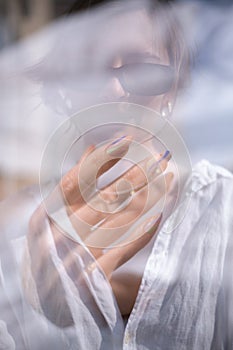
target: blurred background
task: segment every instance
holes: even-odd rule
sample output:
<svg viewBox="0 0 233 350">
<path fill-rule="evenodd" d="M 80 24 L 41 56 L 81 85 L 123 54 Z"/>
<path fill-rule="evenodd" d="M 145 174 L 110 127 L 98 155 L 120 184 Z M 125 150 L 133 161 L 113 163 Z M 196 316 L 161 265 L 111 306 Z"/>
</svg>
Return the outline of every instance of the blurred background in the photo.
<svg viewBox="0 0 233 350">
<path fill-rule="evenodd" d="M 195 62 L 191 72 L 191 84 L 179 98 L 173 120 L 175 125 L 181 125 L 180 130 L 189 150 L 193 164 L 204 158 L 233 170 L 233 43 L 232 39 L 233 31 L 233 8 L 232 1 L 215 1 L 177 1 L 180 17 L 186 30 L 187 40 L 192 43 L 195 54 Z M 18 62 L 14 62 L 14 53 L 18 45 L 28 39 L 33 41 L 36 34 L 65 13 L 74 2 L 69 0 L 0 0 L 0 136 L 1 142 L 0 165 L 0 200 L 27 185 L 38 183 L 38 169 L 40 157 L 47 138 L 54 126 L 54 118 L 51 111 L 41 104 L 38 98 L 38 89 L 25 81 L 10 80 L 7 84 L 5 80 L 1 78 L 5 72 L 5 67 L 10 67 L 9 62 L 13 61 L 12 68 Z M 32 49 L 28 54 L 34 56 L 34 50 L 41 50 L 40 46 Z"/>
<path fill-rule="evenodd" d="M 0 0 L 0 46 L 1 50 L 3 47 L 13 43 L 29 35 L 38 30 L 60 15 L 64 14 L 68 7 L 69 7 L 69 3 L 72 4 L 72 1 L 60 0 Z"/>
<path fill-rule="evenodd" d="M 2 110 L 0 117 L 0 133 L 1 145 L 0 168 L 0 200 L 9 195 L 14 193 L 25 186 L 38 182 L 38 167 L 34 162 L 35 158 L 40 159 L 40 152 L 44 141 L 44 137 L 39 137 L 46 127 L 46 117 L 48 112 L 39 108 L 38 112 L 33 116 L 33 126 L 28 119 L 23 117 L 19 121 L 19 113 L 20 109 L 25 113 L 25 108 L 28 113 L 33 112 L 34 106 L 25 107 L 25 104 L 32 104 L 28 101 L 25 101 L 25 96 L 28 92 L 27 87 L 27 81 L 24 82 L 26 91 L 22 92 L 22 85 L 14 87 L 13 92 L 9 94 L 9 89 L 0 82 L 0 90 L 2 94 L 0 105 L 9 105 L 13 104 L 11 112 L 7 107 L 7 111 Z M 57 18 L 63 15 L 69 9 L 73 2 L 69 0 L 0 0 L 0 57 L 5 54 L 9 57 L 9 50 L 20 42 L 44 28 Z M 30 129 L 35 134 L 35 127 L 38 127 L 37 134 L 38 138 L 29 140 Z M 3 102 L 4 95 L 8 101 Z M 44 118 L 40 117 L 44 112 Z M 31 153 L 27 148 L 31 147 Z M 26 131 L 25 126 L 24 122 L 26 122 Z M 19 106 L 19 99 L 21 102 Z"/>
</svg>

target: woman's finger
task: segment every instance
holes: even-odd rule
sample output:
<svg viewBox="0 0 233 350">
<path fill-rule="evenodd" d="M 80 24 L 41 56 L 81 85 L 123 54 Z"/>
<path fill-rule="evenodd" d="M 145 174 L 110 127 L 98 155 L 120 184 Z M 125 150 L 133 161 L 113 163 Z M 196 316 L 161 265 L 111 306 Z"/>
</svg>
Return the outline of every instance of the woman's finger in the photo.
<svg viewBox="0 0 233 350">
<path fill-rule="evenodd" d="M 91 153 L 81 162 L 78 176 L 79 180 L 79 186 L 84 186 L 84 191 L 87 186 L 91 186 L 91 187 L 96 185 L 96 179 L 101 175 L 108 170 L 122 158 L 127 152 L 129 148 L 132 138 L 131 136 L 122 136 L 117 139 L 106 145 L 106 144 L 98 148 L 93 152 Z"/>
<path fill-rule="evenodd" d="M 86 232 L 85 237 L 83 237 L 85 244 L 89 247 L 100 247 L 104 248 L 114 244 L 120 240 L 123 240 L 123 236 L 138 219 L 152 208 L 161 198 L 165 196 L 169 189 L 173 177 L 173 173 L 167 173 L 165 176 L 158 179 L 153 182 L 148 186 L 142 189 L 137 193 L 133 196 L 131 203 L 125 209 L 118 213 L 114 214 L 110 216 L 97 227 L 94 231 L 90 232 Z"/>
<path fill-rule="evenodd" d="M 163 214 L 159 214 L 147 220 L 144 224 L 140 225 L 136 231 L 136 234 L 139 238 L 130 242 L 131 237 L 128 240 L 129 242 L 121 246 L 111 249 L 101 256 L 97 261 L 97 262 L 101 267 L 109 279 L 111 277 L 111 273 L 126 262 L 131 258 L 145 246 L 151 239 L 156 232 L 158 228 Z M 88 269 L 95 268 L 96 264 L 97 263 L 93 263 L 93 266 Z"/>
<path fill-rule="evenodd" d="M 138 211 L 140 211 L 141 215 L 142 215 L 152 208 L 157 202 L 163 198 L 163 207 L 165 206 L 167 198 L 168 193 L 171 187 L 172 182 L 174 177 L 174 173 L 171 172 L 167 173 L 163 176 L 160 176 L 157 180 L 157 178 L 148 184 L 148 188 L 145 188 L 141 189 L 137 194 L 136 192 L 135 201 L 133 204 L 135 204 Z M 138 199 L 137 203 L 136 199 Z M 146 201 L 145 199 L 146 196 Z"/>
<path fill-rule="evenodd" d="M 138 219 L 134 211 L 124 211 L 117 215 L 112 219 L 107 220 L 93 231 L 86 235 L 84 239 L 84 243 L 89 249 L 95 247 L 104 249 L 115 243 L 116 241 L 121 240 L 123 236 L 130 228 L 137 219 Z"/>
<path fill-rule="evenodd" d="M 131 201 L 129 201 L 127 206 L 120 211 L 113 214 L 100 223 L 101 227 L 112 228 L 116 228 L 127 224 L 131 225 L 140 217 L 144 214 L 150 209 L 163 197 L 168 193 L 173 177 L 173 175 L 170 171 L 163 176 L 156 178 L 150 183 L 142 188 L 138 191 L 132 194 Z M 128 216 L 126 216 L 126 213 L 133 213 L 133 221 L 130 221 Z M 97 234 L 96 230 L 92 235 L 96 232 Z"/>
<path fill-rule="evenodd" d="M 171 157 L 170 153 L 168 151 L 159 157 L 155 155 L 142 161 L 131 168 L 113 183 L 102 190 L 87 203 L 78 209 L 70 218 L 76 229 L 81 228 L 87 233 L 91 225 L 95 225 L 110 216 L 110 215 L 120 211 L 123 204 L 127 206 L 127 200 L 130 201 L 132 195 L 147 185 L 147 183 L 153 180 L 166 170 L 168 162 Z M 84 223 L 88 224 L 85 227 Z M 156 203 L 156 196 L 155 201 Z"/>
<path fill-rule="evenodd" d="M 91 153 L 95 150 L 95 146 L 91 144 L 87 149 L 82 156 L 78 163 L 63 176 L 59 185 L 61 191 L 67 207 L 72 207 L 73 205 L 80 206 L 83 202 L 82 198 L 78 184 L 78 180 L 77 182 L 80 167 L 82 163 L 88 156 Z M 69 214 L 70 210 L 68 210 Z"/>
<path fill-rule="evenodd" d="M 96 181 L 98 177 L 108 170 L 114 165 L 127 153 L 132 137 L 128 136 L 124 136 L 119 138 L 108 144 L 97 148 L 93 146 L 89 147 L 76 166 L 71 169 L 63 178 L 61 182 L 61 187 L 68 206 L 70 210 L 69 213 L 73 212 L 86 202 L 88 202 L 88 197 L 96 190 Z"/>
<path fill-rule="evenodd" d="M 147 185 L 147 183 L 153 180 L 166 170 L 169 160 L 171 159 L 171 155 L 169 151 L 164 152 L 166 153 L 160 155 L 154 154 L 150 157 L 148 157 L 132 167 L 120 177 L 111 184 L 102 190 L 100 194 L 101 198 L 108 202 L 116 202 L 119 197 L 119 194 L 126 193 L 130 194 L 133 190 L 135 192 Z"/>
<path fill-rule="evenodd" d="M 79 214 L 77 216 L 73 225 L 75 225 L 76 229 L 80 234 L 81 239 L 85 242 L 86 245 L 94 247 L 106 247 L 112 244 L 117 240 L 121 239 L 122 235 L 143 215 L 149 210 L 163 197 L 166 202 L 166 194 L 168 193 L 173 177 L 173 173 L 168 173 L 163 176 L 156 178 L 150 183 L 132 195 L 131 199 L 128 203 L 128 205 L 118 212 L 105 216 L 99 211 L 94 211 L 92 218 L 92 220 L 95 219 L 95 224 L 94 228 L 90 223 L 91 217 L 86 217 L 84 221 L 80 219 Z M 89 208 L 89 215 L 91 210 L 94 210 Z"/>
</svg>

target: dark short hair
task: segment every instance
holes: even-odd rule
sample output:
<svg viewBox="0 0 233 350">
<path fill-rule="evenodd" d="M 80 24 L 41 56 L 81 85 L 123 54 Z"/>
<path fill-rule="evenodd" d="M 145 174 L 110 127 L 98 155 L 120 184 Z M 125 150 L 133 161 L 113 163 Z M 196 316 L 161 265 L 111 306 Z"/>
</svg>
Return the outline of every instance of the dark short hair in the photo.
<svg viewBox="0 0 233 350">
<path fill-rule="evenodd" d="M 84 10 L 88 10 L 96 6 L 106 4 L 112 2 L 116 2 L 116 0 L 78 0 L 74 1 L 67 12 L 68 14 L 80 12 Z M 161 4 L 168 4 L 172 2 L 172 0 L 157 0 L 156 2 L 160 3 Z"/>
</svg>

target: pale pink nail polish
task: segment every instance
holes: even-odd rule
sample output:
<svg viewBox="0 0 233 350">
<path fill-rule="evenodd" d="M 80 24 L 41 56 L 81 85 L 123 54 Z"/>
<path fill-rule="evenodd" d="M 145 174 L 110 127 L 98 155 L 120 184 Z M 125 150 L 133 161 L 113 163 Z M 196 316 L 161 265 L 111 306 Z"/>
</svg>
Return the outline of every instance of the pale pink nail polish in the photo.
<svg viewBox="0 0 233 350">
<path fill-rule="evenodd" d="M 119 156 L 119 157 L 123 155 L 127 150 L 129 146 L 129 144 L 131 140 L 125 136 L 123 136 L 115 140 L 109 145 L 108 145 L 106 149 L 106 153 L 111 156 L 115 156 L 115 157 Z"/>
</svg>

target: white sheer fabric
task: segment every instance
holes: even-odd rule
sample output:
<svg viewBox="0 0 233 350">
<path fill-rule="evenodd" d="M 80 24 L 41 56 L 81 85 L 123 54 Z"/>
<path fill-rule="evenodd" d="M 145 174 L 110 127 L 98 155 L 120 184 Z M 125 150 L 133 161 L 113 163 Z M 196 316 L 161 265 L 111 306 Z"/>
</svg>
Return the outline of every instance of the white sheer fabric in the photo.
<svg viewBox="0 0 233 350">
<path fill-rule="evenodd" d="M 89 272 L 88 267 L 94 258 L 84 248 L 70 268 L 64 268 L 63 260 L 67 253 L 72 250 L 72 246 L 66 244 L 55 247 L 48 222 L 44 222 L 37 230 L 45 234 L 50 248 L 47 260 L 47 268 L 36 275 L 36 280 L 33 279 L 35 271 L 34 266 L 30 264 L 30 256 L 40 247 L 35 238 L 33 247 L 28 240 L 29 249 L 25 255 L 26 238 L 28 222 L 32 213 L 39 203 L 39 197 L 35 189 L 30 189 L 1 203 L 1 221 L 3 225 L 1 229 L 1 294 L 0 349 L 123 349 L 161 349 L 165 350 L 200 349 L 233 349 L 232 328 L 232 300 L 233 286 L 231 275 L 233 264 L 232 245 L 233 217 L 232 210 L 233 188 L 233 175 L 224 169 L 213 165 L 206 161 L 202 161 L 194 167 L 192 175 L 187 183 L 184 201 L 165 222 L 158 233 L 147 262 L 136 302 L 124 330 L 124 323 L 110 286 L 103 273 L 99 268 Z M 41 292 L 52 277 L 53 271 L 56 271 L 58 279 L 44 299 Z M 174 227 L 189 200 L 189 209 L 182 222 L 170 234 L 170 227 Z"/>
</svg>

